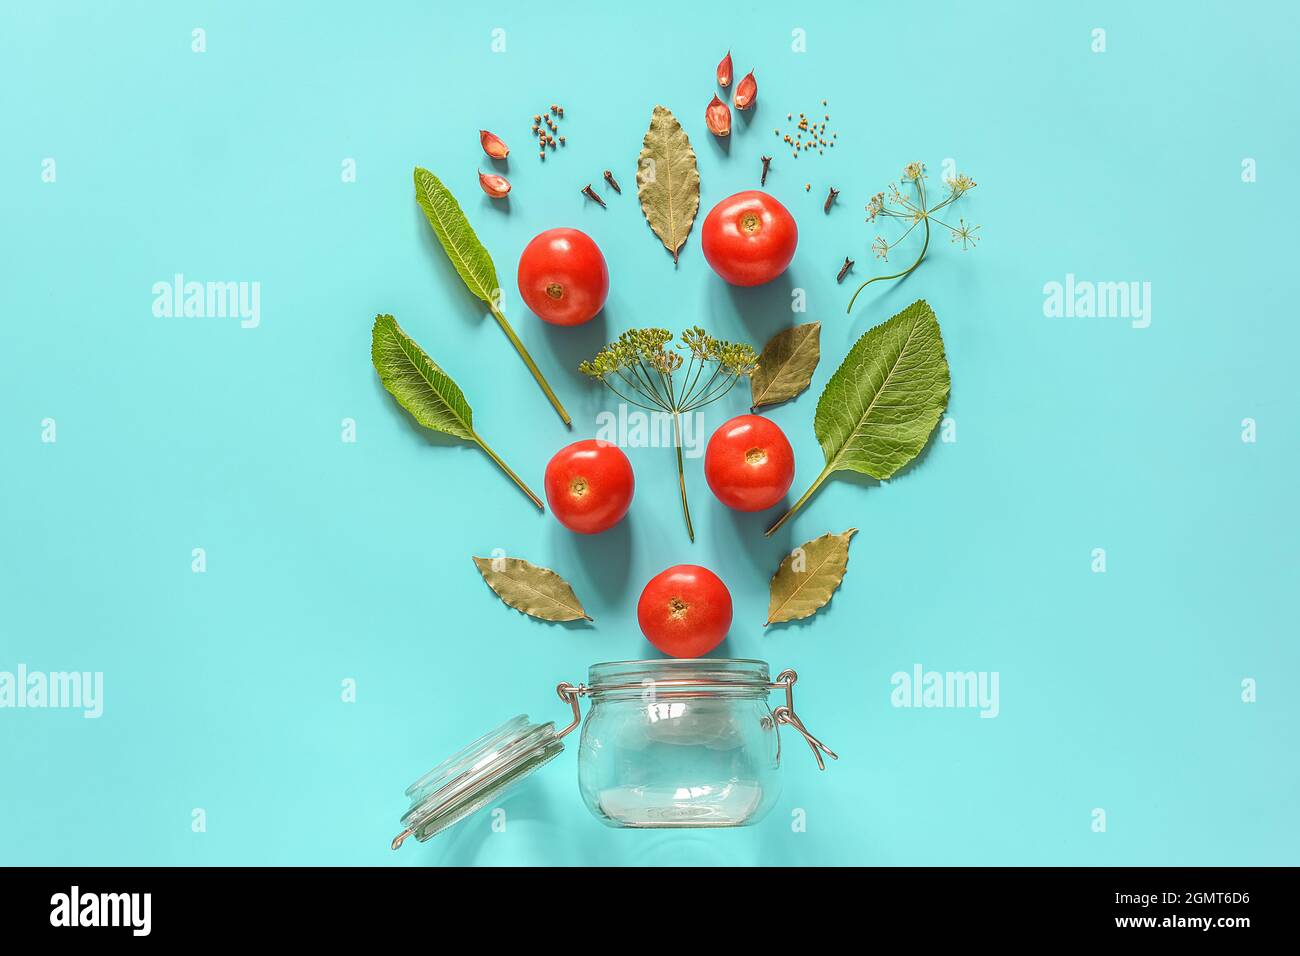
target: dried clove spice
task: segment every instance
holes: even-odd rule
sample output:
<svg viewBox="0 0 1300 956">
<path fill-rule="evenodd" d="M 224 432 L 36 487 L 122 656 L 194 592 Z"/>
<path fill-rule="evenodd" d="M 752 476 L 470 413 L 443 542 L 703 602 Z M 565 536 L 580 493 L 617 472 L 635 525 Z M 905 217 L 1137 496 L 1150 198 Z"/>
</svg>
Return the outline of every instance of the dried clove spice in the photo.
<svg viewBox="0 0 1300 956">
<path fill-rule="evenodd" d="M 606 169 L 603 174 L 605 180 L 616 192 L 621 194 L 621 189 L 610 170 Z"/>
<path fill-rule="evenodd" d="M 586 184 L 581 191 L 583 195 L 596 202 L 603 208 L 607 208 L 605 202 L 594 190 L 590 184 Z"/>
<path fill-rule="evenodd" d="M 765 186 L 766 179 L 769 173 L 772 157 L 768 156 L 761 156 L 762 170 L 760 182 L 760 186 Z"/>
<path fill-rule="evenodd" d="M 824 205 L 824 212 L 829 213 L 831 207 L 840 191 L 832 187 L 830 189 Z"/>
<path fill-rule="evenodd" d="M 845 277 L 854 265 L 854 260 L 846 257 L 843 265 L 839 271 L 836 279 L 837 283 L 842 283 Z"/>
</svg>

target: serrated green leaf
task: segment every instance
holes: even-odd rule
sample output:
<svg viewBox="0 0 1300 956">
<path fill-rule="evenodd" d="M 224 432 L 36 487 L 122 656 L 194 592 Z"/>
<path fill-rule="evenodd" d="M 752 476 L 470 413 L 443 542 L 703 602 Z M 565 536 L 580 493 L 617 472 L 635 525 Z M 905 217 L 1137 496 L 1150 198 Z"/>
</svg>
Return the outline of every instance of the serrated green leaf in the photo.
<svg viewBox="0 0 1300 956">
<path fill-rule="evenodd" d="M 434 173 L 417 166 L 414 171 L 414 181 L 417 201 L 450 260 L 467 287 L 475 296 L 495 309 L 500 287 L 493 261 L 473 230 L 454 196 Z"/>
<path fill-rule="evenodd" d="M 475 234 L 454 196 L 431 171 L 417 166 L 413 172 L 417 201 L 450 260 L 465 284 L 474 295 L 485 303 L 541 389 L 566 426 L 571 424 L 571 418 L 523 343 L 509 323 L 500 308 L 501 290 L 492 259 Z"/>
<path fill-rule="evenodd" d="M 770 597 L 767 624 L 803 619 L 812 615 L 828 603 L 842 581 L 847 567 L 850 540 L 858 529 L 851 528 L 840 534 L 825 534 L 800 546 L 782 561 L 770 582 Z"/>
<path fill-rule="evenodd" d="M 794 397 L 807 388 L 820 359 L 820 322 L 813 322 L 782 330 L 772 337 L 763 348 L 750 379 L 752 408 L 778 403 Z"/>
<path fill-rule="evenodd" d="M 813 424 L 827 464 L 804 495 L 765 533 L 770 537 L 804 505 L 830 474 L 840 470 L 854 470 L 880 480 L 889 478 L 920 453 L 943 412 L 950 391 L 950 375 L 938 322 L 928 303 L 921 299 L 861 336 L 828 382 L 819 400 Z"/>
<path fill-rule="evenodd" d="M 533 617 L 549 621 L 591 620 L 570 585 L 553 571 L 518 558 L 482 558 L 475 556 L 473 561 L 487 584 L 507 605 Z"/>
<path fill-rule="evenodd" d="M 939 325 L 932 308 L 920 299 L 885 322 L 863 334 L 830 379 L 817 405 L 814 427 L 829 470 L 850 469 L 884 481 L 919 454 L 943 412 L 950 391 L 950 376 Z"/>
<path fill-rule="evenodd" d="M 378 315 L 375 320 L 372 335 L 372 360 L 384 386 L 421 425 L 469 441 L 476 441 L 472 418 L 472 411 L 459 387 L 401 328 L 392 315 Z"/>
<path fill-rule="evenodd" d="M 383 385 L 406 410 L 423 426 L 473 443 L 483 450 L 530 499 L 539 510 L 545 510 L 542 501 L 504 461 L 484 441 L 474 428 L 471 408 L 459 387 L 400 327 L 392 315 L 382 314 L 376 317 L 372 332 L 372 361 Z"/>
<path fill-rule="evenodd" d="M 687 238 L 700 204 L 700 180 L 695 153 L 686 133 L 672 112 L 665 107 L 656 104 L 653 110 L 650 125 L 643 139 L 643 145 L 638 162 L 637 178 L 638 196 L 647 222 L 677 262 L 680 250 Z"/>
</svg>

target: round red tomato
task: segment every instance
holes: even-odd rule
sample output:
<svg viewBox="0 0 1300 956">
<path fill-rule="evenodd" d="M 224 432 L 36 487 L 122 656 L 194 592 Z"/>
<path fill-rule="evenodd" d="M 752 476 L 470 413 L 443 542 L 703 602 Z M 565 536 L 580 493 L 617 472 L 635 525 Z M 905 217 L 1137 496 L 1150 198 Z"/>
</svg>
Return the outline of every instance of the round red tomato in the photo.
<svg viewBox="0 0 1300 956">
<path fill-rule="evenodd" d="M 632 501 L 634 490 L 634 475 L 629 459 L 617 446 L 601 440 L 591 439 L 577 442 L 561 449 L 547 465 L 544 481 L 546 498 L 558 520 L 568 529 L 583 534 L 594 534 L 610 528 L 624 516 Z"/>
<path fill-rule="evenodd" d="M 570 228 L 556 228 L 542 232 L 529 242 L 521 256 L 518 269 L 518 284 L 521 296 L 528 307 L 544 321 L 555 325 L 572 326 L 587 322 L 601 310 L 608 294 L 609 276 L 605 260 L 595 241 L 581 231 Z"/>
<path fill-rule="evenodd" d="M 717 575 L 705 568 L 693 565 L 679 565 L 667 569 L 650 580 L 642 591 L 637 608 L 638 622 L 647 639 L 663 653 L 679 658 L 700 657 L 717 647 L 727 635 L 732 619 L 732 599 L 726 586 Z"/>
<path fill-rule="evenodd" d="M 744 414 L 727 421 L 714 432 L 707 445 L 704 465 L 706 480 L 717 498 L 731 509 L 749 512 L 769 508 L 781 500 L 790 488 L 794 477 L 794 458 L 791 445 L 781 429 L 771 420 L 759 415 Z"/>
<path fill-rule="evenodd" d="M 779 201 L 764 192 L 751 190 L 738 193 L 719 202 L 708 214 L 703 225 L 701 239 L 704 256 L 715 272 L 731 285 L 752 286 L 770 281 L 785 271 L 795 253 L 798 237 L 797 226 L 791 214 Z"/>
</svg>

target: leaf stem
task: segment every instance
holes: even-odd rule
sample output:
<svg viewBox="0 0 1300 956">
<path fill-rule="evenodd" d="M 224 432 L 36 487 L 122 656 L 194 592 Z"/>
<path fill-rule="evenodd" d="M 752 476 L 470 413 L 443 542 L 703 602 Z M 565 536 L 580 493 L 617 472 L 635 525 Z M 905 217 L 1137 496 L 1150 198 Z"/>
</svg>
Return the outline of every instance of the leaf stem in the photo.
<svg viewBox="0 0 1300 956">
<path fill-rule="evenodd" d="M 476 432 L 472 432 L 474 442 L 499 466 L 530 499 L 540 511 L 546 511 L 543 502 L 525 483 L 483 440 Z"/>
<path fill-rule="evenodd" d="M 490 311 L 512 344 L 565 425 L 571 427 L 571 417 L 559 400 L 530 354 L 501 311 L 494 307 L 490 307 Z"/>
<path fill-rule="evenodd" d="M 678 414 L 675 410 L 673 414 L 674 434 L 674 439 L 679 477 L 679 483 L 682 506 L 689 538 L 692 543 L 694 540 L 694 532 L 687 499 L 686 486 L 684 476 L 684 469 L 680 422 Z"/>
<path fill-rule="evenodd" d="M 893 275 L 874 277 L 862 283 L 855 292 L 848 305 L 847 312 L 851 313 L 856 298 L 866 287 L 876 281 L 883 281 L 901 278 L 907 275 L 917 268 L 924 258 L 927 252 L 930 235 L 929 215 L 923 217 L 925 233 L 923 246 L 919 256 L 913 264 L 905 270 Z"/>
<path fill-rule="evenodd" d="M 826 479 L 834 470 L 829 463 L 822 471 L 807 490 L 784 515 L 773 524 L 765 533 L 765 537 L 769 537 L 785 524 L 812 496 Z"/>
</svg>

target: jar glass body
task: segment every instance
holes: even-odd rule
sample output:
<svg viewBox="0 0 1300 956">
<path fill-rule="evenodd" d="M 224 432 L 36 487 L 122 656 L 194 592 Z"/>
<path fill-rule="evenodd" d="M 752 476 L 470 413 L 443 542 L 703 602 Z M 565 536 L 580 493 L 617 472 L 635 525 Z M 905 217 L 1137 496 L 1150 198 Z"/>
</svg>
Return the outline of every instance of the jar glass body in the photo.
<svg viewBox="0 0 1300 956">
<path fill-rule="evenodd" d="M 780 750 L 776 722 L 768 703 L 770 679 L 765 662 L 703 659 L 620 662 L 593 665 L 589 675 L 590 708 L 583 724 L 578 759 L 579 786 L 585 803 L 598 819 L 610 826 L 644 828 L 741 826 L 757 822 L 771 809 L 780 793 Z"/>
</svg>

